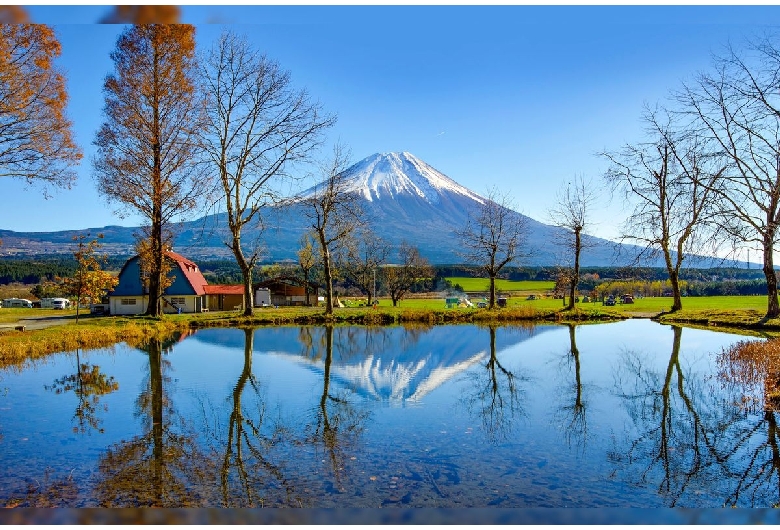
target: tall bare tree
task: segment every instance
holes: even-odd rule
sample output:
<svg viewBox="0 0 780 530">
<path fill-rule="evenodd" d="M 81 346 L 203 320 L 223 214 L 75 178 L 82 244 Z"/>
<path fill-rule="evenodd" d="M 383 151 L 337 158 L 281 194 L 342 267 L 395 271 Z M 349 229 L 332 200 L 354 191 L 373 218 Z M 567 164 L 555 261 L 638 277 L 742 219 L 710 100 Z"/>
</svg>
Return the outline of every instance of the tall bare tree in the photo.
<svg viewBox="0 0 780 530">
<path fill-rule="evenodd" d="M 293 88 L 289 73 L 250 46 L 245 38 L 226 31 L 222 34 L 203 62 L 202 77 L 209 100 L 208 119 L 204 145 L 209 160 L 219 176 L 221 184 L 220 203 L 225 207 L 230 240 L 226 244 L 234 255 L 242 273 L 244 286 L 244 315 L 253 315 L 252 271 L 262 251 L 259 241 L 252 244 L 242 241 L 242 228 L 260 222 L 261 208 L 278 201 L 279 180 L 290 177 L 290 168 L 296 163 L 308 161 L 312 152 L 320 143 L 323 130 L 335 124 L 335 118 L 324 113 L 319 103 L 312 102 L 307 92 Z"/>
<path fill-rule="evenodd" d="M 634 207 L 625 224 L 622 239 L 635 241 L 644 246 L 642 254 L 651 256 L 660 251 L 664 260 L 673 294 L 672 312 L 681 310 L 682 304 L 679 276 L 684 260 L 693 253 L 706 251 L 705 242 L 713 242 L 708 231 L 715 211 L 714 194 L 715 184 L 724 172 L 716 160 L 706 154 L 702 137 L 692 130 L 676 129 L 667 114 L 648 110 L 643 118 L 653 136 L 649 142 L 626 146 L 618 153 L 603 153 L 612 164 L 605 176 L 606 181 L 623 195 Z"/>
<path fill-rule="evenodd" d="M 338 251 L 346 240 L 363 224 L 363 214 L 359 202 L 359 196 L 350 190 L 350 183 L 344 172 L 347 168 L 349 156 L 344 147 L 338 144 L 334 148 L 332 159 L 322 165 L 321 169 L 324 179 L 312 189 L 311 194 L 301 199 L 306 207 L 304 211 L 310 222 L 320 246 L 326 292 L 326 301 L 325 314 L 333 314 L 333 303 L 334 253 Z"/>
<path fill-rule="evenodd" d="M 584 232 L 590 221 L 589 214 L 597 197 L 597 193 L 592 183 L 577 175 L 573 181 L 568 182 L 557 194 L 555 203 L 550 212 L 553 224 L 565 230 L 560 242 L 571 255 L 573 263 L 568 275 L 570 295 L 567 309 L 574 309 L 576 297 L 575 295 L 580 275 L 580 256 L 583 249 L 590 244 L 583 238 Z"/>
<path fill-rule="evenodd" d="M 382 267 L 382 277 L 384 288 L 390 296 L 394 307 L 417 284 L 431 279 L 435 274 L 427 259 L 421 256 L 419 250 L 406 242 L 402 242 L 398 251 L 398 263 Z"/>
<path fill-rule="evenodd" d="M 500 194 L 496 188 L 492 188 L 476 211 L 470 213 L 465 227 L 455 232 L 464 249 L 461 255 L 469 264 L 475 266 L 490 278 L 489 310 L 495 308 L 496 300 L 495 279 L 504 267 L 525 255 L 522 249 L 526 238 L 527 224 L 525 218 L 511 208 L 512 204 L 507 194 Z"/>
<path fill-rule="evenodd" d="M 149 292 L 148 316 L 160 316 L 164 270 L 165 233 L 175 219 L 192 212 L 202 196 L 206 183 L 197 170 L 198 132 L 203 122 L 203 106 L 196 89 L 195 28 L 190 25 L 152 25 L 130 26 L 119 37 L 116 48 L 111 55 L 115 69 L 106 79 L 104 87 L 105 101 L 104 113 L 105 119 L 94 142 L 98 149 L 93 162 L 98 189 L 110 200 L 120 203 L 122 209 L 139 212 L 148 222 L 147 233 Z"/>
<path fill-rule="evenodd" d="M 68 188 L 77 177 L 73 168 L 82 159 L 82 154 L 72 137 L 72 125 L 65 115 L 67 97 L 65 76 L 53 63 L 61 52 L 61 47 L 52 28 L 45 25 L 3 23 L 0 27 L 0 176 L 21 178 L 27 181 Z"/>
<path fill-rule="evenodd" d="M 368 228 L 363 227 L 349 243 L 339 262 L 344 275 L 368 298 L 368 305 L 372 304 L 376 283 L 376 275 L 378 268 L 386 262 L 390 249 L 389 244 L 380 238 Z"/>
<path fill-rule="evenodd" d="M 717 194 L 721 213 L 721 225 L 734 241 L 749 248 L 758 244 L 763 251 L 763 270 L 767 284 L 768 303 L 766 317 L 770 318 L 780 316 L 777 279 L 775 272 L 773 254 L 780 224 L 780 105 L 776 97 L 780 88 L 780 49 L 776 44 L 776 36 L 768 35 L 750 44 L 742 52 L 730 47 L 715 60 L 713 71 L 700 74 L 694 82 L 685 85 L 677 95 L 687 114 L 714 145 L 713 152 L 723 157 L 727 169 L 713 188 Z"/>
</svg>

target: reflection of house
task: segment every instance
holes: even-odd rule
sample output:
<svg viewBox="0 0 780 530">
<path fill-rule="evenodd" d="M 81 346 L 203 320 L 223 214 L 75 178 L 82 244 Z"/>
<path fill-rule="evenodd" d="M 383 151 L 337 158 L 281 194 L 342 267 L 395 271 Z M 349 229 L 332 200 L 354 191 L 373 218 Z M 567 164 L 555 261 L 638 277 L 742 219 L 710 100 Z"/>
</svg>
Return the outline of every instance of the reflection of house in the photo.
<svg viewBox="0 0 780 530">
<path fill-rule="evenodd" d="M 211 311 L 230 310 L 243 309 L 243 285 L 206 285 L 204 288 L 207 300 L 207 308 Z"/>
<path fill-rule="evenodd" d="M 207 282 L 195 263 L 180 255 L 171 251 L 165 251 L 165 257 L 173 263 L 168 276 L 173 281 L 163 292 L 163 311 L 171 313 L 180 311 L 190 313 L 202 311 L 206 306 L 205 286 Z M 124 315 L 141 314 L 146 311 L 148 303 L 148 288 L 142 284 L 141 277 L 140 256 L 135 256 L 127 261 L 119 273 L 119 282 L 115 289 L 109 293 L 109 306 L 111 315 Z"/>
<path fill-rule="evenodd" d="M 306 305 L 306 295 L 305 282 L 299 279 L 290 277 L 281 277 L 268 280 L 256 284 L 255 288 L 266 288 L 270 290 L 270 294 L 271 304 L 277 306 L 302 306 Z M 314 284 L 309 283 L 310 300 L 315 306 L 317 301 L 318 291 L 318 287 Z"/>
</svg>

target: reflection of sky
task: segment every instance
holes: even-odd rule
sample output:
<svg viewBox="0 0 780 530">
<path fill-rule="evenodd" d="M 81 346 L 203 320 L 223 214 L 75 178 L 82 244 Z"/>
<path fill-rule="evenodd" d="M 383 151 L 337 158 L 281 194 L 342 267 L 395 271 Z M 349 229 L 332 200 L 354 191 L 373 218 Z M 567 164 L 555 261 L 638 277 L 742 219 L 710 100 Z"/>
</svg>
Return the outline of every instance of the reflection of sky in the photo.
<svg viewBox="0 0 780 530">
<path fill-rule="evenodd" d="M 577 326 L 576 333 L 588 436 L 568 431 L 575 388 L 574 366 L 569 353 L 569 330 L 564 326 L 538 326 L 533 332 L 506 328 L 497 329 L 498 361 L 516 374 L 521 397 L 519 414 L 511 417 L 507 438 L 492 443 L 487 437 L 479 403 L 471 411 L 464 403 L 490 382 L 483 364 L 489 351 L 489 329 L 471 326 L 443 326 L 419 331 L 414 341 L 399 328 L 336 328 L 329 395 L 343 396 L 357 390 L 359 399 L 350 400 L 354 411 L 369 413 L 357 444 L 349 447 L 345 457 L 351 468 L 346 494 L 324 494 L 318 503 L 341 503 L 344 507 L 376 505 L 385 498 L 372 493 L 394 476 L 411 492 L 431 491 L 431 498 L 412 497 L 422 505 L 540 507 L 559 506 L 604 507 L 660 507 L 666 501 L 658 495 L 657 467 L 643 488 L 630 485 L 649 464 L 644 453 L 633 454 L 634 461 L 620 466 L 609 462 L 608 453 L 626 455 L 637 437 L 658 423 L 634 424 L 628 412 L 630 403 L 616 391 L 643 388 L 625 369 L 625 354 L 630 351 L 641 357 L 645 374 L 665 374 L 672 351 L 673 330 L 642 319 L 611 324 Z M 98 409 L 106 433 L 76 434 L 72 417 L 77 401 L 72 392 L 57 396 L 43 387 L 75 370 L 75 355 L 55 355 L 22 372 L 0 371 L 0 506 L 9 494 L 46 477 L 72 477 L 79 485 L 79 495 L 88 495 L 99 476 L 96 463 L 109 446 L 141 435 L 149 418 L 137 417 L 136 400 L 148 381 L 149 363 L 145 353 L 119 346 L 114 351 L 100 350 L 82 353 L 82 361 L 99 365 L 102 372 L 117 379 L 120 390 L 101 398 Z M 244 414 L 269 434 L 278 423 L 286 428 L 278 437 L 292 439 L 276 447 L 275 461 L 309 480 L 322 455 L 299 444 L 316 416 L 323 390 L 323 351 L 319 345 L 308 353 L 298 340 L 300 328 L 261 328 L 254 332 L 255 351 L 251 359 L 255 388 L 248 381 L 241 397 Z M 239 329 L 200 330 L 164 355 L 165 422 L 173 429 L 194 428 L 219 454 L 233 408 L 233 391 L 244 367 L 244 333 Z M 717 430 L 727 395 L 714 379 L 714 355 L 743 337 L 684 328 L 682 335 L 680 362 L 690 397 L 711 431 Z M 721 477 L 698 481 L 685 498 L 687 505 L 719 506 L 732 482 Z M 766 428 L 749 437 L 744 434 L 761 420 L 759 416 L 746 414 L 743 425 L 732 425 L 727 438 L 744 440 L 744 453 L 767 438 Z M 677 435 L 689 419 L 675 393 L 673 426 Z M 395 383 L 405 406 L 387 406 Z M 439 373 L 457 370 L 474 358 L 481 361 L 446 378 Z M 377 372 L 395 369 L 396 377 L 366 374 L 370 366 Z M 314 344 L 321 344 L 322 330 L 311 327 Z M 651 437 L 640 446 L 652 452 L 655 442 Z M 679 460 L 686 447 L 678 445 L 673 456 Z M 761 493 L 756 504 L 766 503 L 768 494 Z M 329 403 L 332 421 L 338 408 Z M 431 489 L 433 479 L 444 496 Z"/>
<path fill-rule="evenodd" d="M 433 390 L 478 363 L 488 361 L 490 353 L 489 330 L 483 327 L 451 325 L 408 330 L 402 327 L 338 327 L 334 329 L 332 363 L 330 369 L 331 381 L 369 399 L 400 405 L 408 401 L 418 401 Z M 311 332 L 313 345 L 309 350 L 298 343 L 300 328 L 259 329 L 255 336 L 255 352 L 279 357 L 308 369 L 319 375 L 324 374 L 324 330 L 320 328 L 304 328 Z M 496 336 L 496 353 L 554 328 L 551 326 L 537 326 L 532 328 L 498 328 Z M 195 341 L 244 350 L 244 336 L 231 330 L 204 330 L 195 336 Z"/>
</svg>

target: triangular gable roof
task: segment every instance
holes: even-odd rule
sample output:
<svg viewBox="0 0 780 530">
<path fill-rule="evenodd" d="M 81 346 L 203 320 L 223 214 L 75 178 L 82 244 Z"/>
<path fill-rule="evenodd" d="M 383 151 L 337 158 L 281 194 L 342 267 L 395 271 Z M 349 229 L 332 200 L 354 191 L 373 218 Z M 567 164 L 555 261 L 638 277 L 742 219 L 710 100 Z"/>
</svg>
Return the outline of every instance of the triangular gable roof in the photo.
<svg viewBox="0 0 780 530">
<path fill-rule="evenodd" d="M 165 255 L 176 263 L 182 272 L 185 278 L 193 289 L 196 295 L 202 295 L 206 294 L 205 287 L 208 285 L 206 280 L 195 263 L 179 254 L 169 250 L 170 251 L 165 251 Z"/>
</svg>

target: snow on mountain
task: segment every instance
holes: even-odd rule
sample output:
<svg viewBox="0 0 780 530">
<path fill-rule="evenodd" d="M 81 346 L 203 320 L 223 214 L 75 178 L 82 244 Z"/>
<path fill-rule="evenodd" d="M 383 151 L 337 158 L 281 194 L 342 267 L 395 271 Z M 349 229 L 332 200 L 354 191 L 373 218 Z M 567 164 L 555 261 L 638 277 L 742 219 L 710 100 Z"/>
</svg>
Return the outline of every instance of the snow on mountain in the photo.
<svg viewBox="0 0 780 530">
<path fill-rule="evenodd" d="M 361 195 L 369 202 L 377 200 L 394 199 L 400 196 L 409 195 L 417 197 L 433 205 L 439 204 L 443 192 L 450 192 L 473 200 L 481 204 L 485 199 L 461 185 L 410 153 L 406 152 L 388 152 L 369 156 L 349 167 L 343 174 L 347 181 L 347 189 Z M 313 188 L 302 195 L 307 196 L 313 192 Z"/>
</svg>

